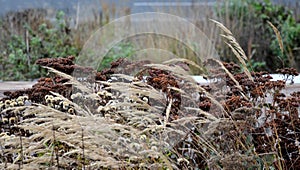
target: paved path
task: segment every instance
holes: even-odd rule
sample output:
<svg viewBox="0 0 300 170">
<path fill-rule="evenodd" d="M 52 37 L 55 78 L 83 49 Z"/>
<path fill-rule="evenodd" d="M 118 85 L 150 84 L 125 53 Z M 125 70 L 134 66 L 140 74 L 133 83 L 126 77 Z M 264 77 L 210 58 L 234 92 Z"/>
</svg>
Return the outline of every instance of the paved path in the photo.
<svg viewBox="0 0 300 170">
<path fill-rule="evenodd" d="M 8 81 L 4 82 L 0 82 L 0 98 L 3 98 L 4 97 L 3 92 L 8 91 L 23 90 L 21 89 L 31 88 L 34 83 L 35 85 L 35 82 L 29 81 Z"/>
<path fill-rule="evenodd" d="M 283 89 L 282 92 L 286 94 L 289 94 L 296 91 L 300 91 L 300 85 L 298 82 L 297 84 L 289 85 L 287 85 L 286 89 Z"/>
</svg>

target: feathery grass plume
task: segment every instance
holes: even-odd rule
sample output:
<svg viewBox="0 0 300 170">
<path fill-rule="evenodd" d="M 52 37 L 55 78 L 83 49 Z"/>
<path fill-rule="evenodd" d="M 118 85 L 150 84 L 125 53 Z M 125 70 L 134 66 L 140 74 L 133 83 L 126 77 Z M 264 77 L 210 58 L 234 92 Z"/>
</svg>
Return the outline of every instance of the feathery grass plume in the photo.
<svg viewBox="0 0 300 170">
<path fill-rule="evenodd" d="M 213 20 L 210 20 L 217 24 L 217 26 L 223 30 L 227 35 L 220 35 L 225 38 L 230 42 L 227 43 L 226 41 L 226 43 L 231 49 L 239 61 L 241 62 L 243 69 L 248 77 L 251 81 L 255 81 L 254 80 L 251 74 L 246 65 L 245 61 L 249 60 L 248 59 L 244 51 L 236 40 L 233 36 L 233 34 L 221 23 L 217 21 Z"/>
<path fill-rule="evenodd" d="M 241 56 L 231 44 L 227 43 L 226 43 L 230 48 L 235 55 L 238 59 L 242 65 L 243 69 L 245 73 L 248 77 L 250 80 L 254 81 L 252 76 L 248 68 L 247 67 L 245 60 L 243 60 Z"/>
<path fill-rule="evenodd" d="M 245 60 L 249 60 L 248 59 L 245 53 L 239 44 L 233 36 L 234 35 L 223 35 L 221 34 L 222 37 L 226 38 L 229 42 L 235 49 L 240 55 L 238 56 Z"/>
<path fill-rule="evenodd" d="M 75 86 L 75 87 L 79 89 L 83 92 L 90 93 L 88 94 L 92 93 L 92 90 L 88 88 L 78 81 L 77 82 L 76 78 L 72 77 L 72 76 L 59 71 L 50 67 L 44 66 L 41 67 L 48 69 L 51 72 L 55 73 L 57 75 L 61 76 L 61 77 L 69 79 L 69 82 L 63 84 L 71 84 Z"/>
<path fill-rule="evenodd" d="M 170 114 L 172 103 L 172 98 L 169 102 L 169 103 L 166 110 L 166 115 L 164 121 L 164 128 L 165 128 L 168 122 L 168 121 Z"/>
<path fill-rule="evenodd" d="M 157 69 L 162 70 L 169 71 L 173 73 L 174 75 L 175 76 L 176 76 L 184 80 L 188 80 L 190 82 L 194 82 L 193 78 L 188 74 L 189 73 L 180 67 L 178 66 L 169 66 L 162 64 L 147 64 L 143 66 L 145 66 L 145 67 Z"/>
<path fill-rule="evenodd" d="M 209 20 L 213 22 L 226 33 L 229 35 L 233 35 L 230 30 L 226 28 L 223 24 L 215 20 L 211 19 Z"/>
<path fill-rule="evenodd" d="M 133 81 L 137 78 L 134 77 L 129 75 L 121 74 L 112 74 L 111 77 L 122 78 L 120 79 L 125 79 L 132 82 Z"/>
<path fill-rule="evenodd" d="M 79 130 L 83 127 L 86 129 L 86 134 L 84 138 L 85 142 L 85 155 L 87 159 L 95 157 L 94 153 L 97 151 L 97 159 L 101 158 L 101 162 L 105 163 L 105 158 L 109 155 L 99 156 L 103 153 L 107 152 L 103 150 L 99 152 L 101 148 L 97 148 L 93 147 L 100 144 L 104 146 L 110 146 L 116 139 L 117 135 L 111 131 L 112 126 L 103 118 L 96 117 L 92 116 L 85 116 L 85 117 L 74 115 L 68 115 L 67 113 L 61 112 L 43 105 L 39 105 L 38 107 L 34 109 L 34 112 L 38 111 L 37 118 L 35 119 L 27 119 L 23 122 L 26 123 L 20 127 L 22 127 L 29 130 L 34 133 L 31 138 L 37 140 L 42 139 L 35 145 L 31 139 L 31 146 L 36 146 L 30 148 L 26 147 L 24 153 L 36 152 L 37 150 L 44 151 L 48 148 L 49 151 L 53 137 L 51 139 L 51 126 L 52 122 L 56 130 L 55 132 L 56 140 L 60 142 L 68 145 L 68 147 L 74 148 L 64 154 L 66 158 L 75 154 L 81 154 L 82 152 L 79 145 L 82 140 L 81 135 L 82 135 Z M 38 164 L 49 160 L 50 156 L 46 154 L 39 157 L 35 157 L 33 161 Z M 110 163 L 108 164 L 116 164 L 121 163 L 116 160 Z M 50 141 L 49 147 L 44 148 Z"/>
<path fill-rule="evenodd" d="M 149 97 L 149 99 L 154 100 L 162 105 L 165 105 L 164 100 L 165 102 L 165 97 L 163 93 L 160 91 L 145 83 L 140 81 L 127 83 L 125 82 L 112 82 L 110 83 L 101 81 L 100 83 L 104 83 L 102 84 L 109 86 L 104 89 L 109 90 L 117 91 L 119 94 L 118 98 L 126 98 L 131 97 L 135 99 L 137 102 L 142 103 L 144 104 L 138 104 L 147 110 L 148 108 L 150 112 L 160 112 L 157 106 L 152 107 L 151 106 L 150 108 L 148 104 L 142 102 L 140 98 L 138 98 L 137 94 L 138 94 Z M 116 105 L 120 106 L 122 105 L 126 106 L 130 106 L 128 105 L 134 106 L 131 104 L 122 102 Z M 119 77 L 124 77 L 124 76 L 120 74 Z"/>
<path fill-rule="evenodd" d="M 224 31 L 227 35 L 222 35 L 225 36 L 226 40 L 227 38 L 231 44 L 236 48 L 237 48 L 237 50 L 241 55 L 241 57 L 245 60 L 247 60 L 247 57 L 245 53 L 237 42 L 232 33 L 232 32 L 221 23 L 215 20 L 211 19 L 209 19 L 213 22 L 217 24 L 216 25 Z"/>
<path fill-rule="evenodd" d="M 226 73 L 234 82 L 235 83 L 237 88 L 240 88 L 238 89 L 242 91 L 240 93 L 246 100 L 250 100 L 249 99 L 243 92 L 243 90 L 239 83 L 234 77 L 225 67 L 222 63 L 222 62 L 218 60 L 213 60 L 217 62 Z"/>
<path fill-rule="evenodd" d="M 173 58 L 175 59 L 168 60 L 163 62 L 163 64 L 169 64 L 178 62 L 182 62 L 184 63 L 192 66 L 195 67 L 201 71 L 201 75 L 206 75 L 207 73 L 207 71 L 205 67 L 201 66 L 200 66 L 193 61 L 187 59 L 181 58 Z"/>
<path fill-rule="evenodd" d="M 122 122 L 117 123 L 96 115 L 82 114 L 71 115 L 65 112 L 60 111 L 47 106 L 37 104 L 36 106 L 32 106 L 33 109 L 26 108 L 25 115 L 36 115 L 36 118 L 25 119 L 20 127 L 31 131 L 33 134 L 28 140 L 31 142 L 24 142 L 25 154 L 34 153 L 40 155 L 39 157 L 31 156 L 29 164 L 41 166 L 42 164 L 51 160 L 51 149 L 54 144 L 52 127 L 54 126 L 56 140 L 70 149 L 63 154 L 64 159 L 58 163 L 62 166 L 67 166 L 72 162 L 77 162 L 71 158 L 77 155 L 82 155 L 82 150 L 81 146 L 82 140 L 82 127 L 85 131 L 84 139 L 85 151 L 85 159 L 92 160 L 93 164 L 86 165 L 86 167 L 99 168 L 108 168 L 135 167 L 136 165 L 130 163 L 125 160 L 124 155 L 128 155 L 131 157 L 137 156 L 136 161 L 143 162 L 143 159 L 148 157 L 147 153 L 162 159 L 164 163 L 158 162 L 160 166 L 172 167 L 170 162 L 162 155 L 162 151 L 168 144 L 165 139 L 158 137 L 161 135 L 147 135 L 149 139 L 154 142 L 148 144 L 147 148 L 157 147 L 160 150 L 151 150 L 151 152 L 136 152 L 129 146 L 131 142 L 127 143 L 122 142 L 125 148 L 119 144 L 121 138 L 128 140 L 135 140 L 139 138 L 136 134 L 141 134 L 140 129 L 154 125 L 156 130 L 159 128 L 156 123 L 160 118 L 157 114 L 150 114 L 146 112 L 129 109 L 123 111 L 118 111 L 112 115 L 116 116 L 115 120 L 120 119 L 117 117 L 125 117 Z M 130 83 L 119 83 L 110 83 L 111 88 L 115 91 L 119 87 L 124 87 L 124 85 L 133 89 L 124 88 L 132 93 L 156 94 L 161 99 L 161 94 L 152 88 L 148 88 L 136 86 Z M 156 133 L 171 133 L 172 128 L 168 128 L 160 132 L 152 131 Z M 68 100 L 57 93 L 51 93 L 64 100 Z M 141 149 L 142 143 L 139 142 L 135 144 Z M 160 146 L 155 146 L 159 143 L 165 143 Z M 78 107 L 77 110 L 85 110 Z M 103 148 L 111 148 L 106 150 Z M 26 147 L 30 145 L 33 147 Z M 111 155 L 108 153 L 114 153 Z"/>
<path fill-rule="evenodd" d="M 50 91 L 50 93 L 54 95 L 55 96 L 56 96 L 65 101 L 67 101 L 73 105 L 75 110 L 76 110 L 77 114 L 82 115 L 91 115 L 91 113 L 81 107 L 75 103 L 71 101 L 63 96 L 57 93 Z M 83 89 L 82 87 L 81 89 Z"/>
<path fill-rule="evenodd" d="M 196 108 L 186 107 L 186 109 L 190 110 L 194 110 L 200 112 L 198 113 L 205 116 L 205 118 L 203 119 L 198 120 L 200 118 L 198 117 L 187 117 L 181 118 L 177 120 L 174 120 L 174 122 L 180 121 L 188 119 L 188 120 L 191 119 L 195 119 L 193 118 L 197 119 L 197 121 L 203 121 L 203 123 L 208 123 L 208 122 L 217 120 L 218 118 L 212 114 L 202 110 L 203 109 Z"/>
<path fill-rule="evenodd" d="M 280 34 L 280 31 L 269 21 L 266 22 L 271 26 L 271 27 L 275 33 L 276 36 L 280 47 L 280 49 L 283 55 L 284 51 L 284 48 L 282 38 Z"/>
</svg>

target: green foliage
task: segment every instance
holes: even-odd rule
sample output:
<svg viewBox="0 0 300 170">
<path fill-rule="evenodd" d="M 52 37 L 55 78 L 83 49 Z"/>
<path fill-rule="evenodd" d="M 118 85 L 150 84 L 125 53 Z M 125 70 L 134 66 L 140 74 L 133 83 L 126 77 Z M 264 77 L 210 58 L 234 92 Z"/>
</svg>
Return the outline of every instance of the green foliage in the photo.
<svg viewBox="0 0 300 170">
<path fill-rule="evenodd" d="M 271 3 L 270 0 L 266 0 L 262 2 L 253 1 L 249 1 L 252 3 L 248 4 L 254 9 L 254 17 L 260 18 L 259 19 L 263 22 L 260 24 L 264 24 L 268 21 L 272 22 L 275 26 L 279 26 L 280 25 L 291 18 L 292 14 L 292 11 L 281 5 L 276 5 Z"/>
<path fill-rule="evenodd" d="M 289 65 L 288 66 L 300 68 L 300 63 L 299 65 L 300 59 L 300 53 L 299 49 L 300 45 L 300 23 L 294 22 L 296 21 L 292 18 L 287 20 L 283 23 L 280 31 L 281 31 L 282 40 L 284 47 L 284 53 L 282 53 L 279 47 L 277 40 L 276 41 L 275 37 L 271 44 L 270 48 L 271 48 L 274 55 L 278 56 L 282 59 L 284 63 L 288 63 Z"/>
<path fill-rule="evenodd" d="M 35 63 L 37 59 L 44 58 L 48 58 L 65 57 L 71 55 L 77 56 L 80 50 L 72 44 L 72 40 L 70 34 L 70 29 L 65 20 L 63 12 L 58 12 L 55 21 L 53 25 L 43 23 L 39 25 L 38 30 L 34 30 L 27 24 L 23 25 L 26 33 L 25 35 L 16 35 L 18 34 L 11 35 L 9 40 L 6 40 L 7 42 L 6 46 L 1 46 L 2 53 L 0 54 L 1 66 L 2 72 L 1 70 L 0 77 L 1 80 L 28 80 L 37 78 L 46 73 L 40 69 Z"/>
<path fill-rule="evenodd" d="M 271 42 L 268 49 L 268 55 L 271 56 L 271 59 L 275 59 L 276 62 L 271 63 L 274 69 L 278 68 L 289 67 L 294 66 L 292 60 L 295 60 L 288 55 L 292 55 L 293 51 L 288 49 L 294 49 L 295 47 L 299 47 L 299 38 L 297 39 L 300 35 L 300 29 L 297 30 L 297 24 L 299 28 L 300 28 L 298 23 L 296 23 L 295 19 L 293 18 L 292 11 L 288 9 L 283 6 L 273 4 L 269 1 L 265 0 L 264 3 L 260 3 L 256 2 L 252 4 L 255 10 L 255 16 L 261 20 L 261 24 L 256 25 L 257 29 L 264 30 L 265 34 L 262 35 L 262 38 L 267 40 Z M 285 50 L 283 54 L 279 47 L 278 41 L 276 36 L 274 32 L 269 25 L 265 23 L 269 20 L 273 25 L 277 27 L 281 33 L 283 43 Z"/>
<path fill-rule="evenodd" d="M 251 71 L 261 71 L 265 69 L 266 67 L 266 62 L 262 61 L 264 62 L 256 61 L 252 60 L 254 59 L 250 59 L 249 61 L 248 59 L 247 65 L 247 69 Z"/>
<path fill-rule="evenodd" d="M 25 23 L 20 30 L 24 30 L 24 35 L 22 32 L 18 33 L 15 31 L 0 32 L 4 36 L 0 38 L 1 41 L 0 46 L 1 53 L 0 54 L 0 80 L 30 80 L 38 78 L 44 75 L 46 72 L 35 64 L 36 60 L 42 58 L 49 58 L 66 57 L 70 55 L 77 56 L 80 51 L 81 45 L 76 44 L 76 31 L 70 27 L 63 11 L 59 11 L 56 15 L 55 20 L 51 24 L 48 20 L 44 20 L 38 27 L 34 27 L 29 23 Z M 119 58 L 128 57 L 132 56 L 135 52 L 135 50 L 132 44 L 127 42 L 121 42 L 111 49 L 110 50 L 103 59 L 99 69 L 108 68 L 111 62 Z M 4 27 L 3 23 L 1 20 L 0 25 L 3 29 Z"/>
<path fill-rule="evenodd" d="M 269 0 L 258 1 L 246 0 L 233 0 L 229 1 L 225 1 L 220 11 L 218 10 L 219 17 L 223 18 L 225 23 L 233 33 L 243 49 L 245 49 L 246 53 L 250 55 L 255 50 L 256 52 L 251 59 L 249 55 L 249 63 L 251 63 L 253 70 L 259 70 L 263 69 L 272 72 L 279 68 L 294 66 L 293 63 L 299 62 L 297 51 L 299 44 L 300 28 L 299 24 L 295 21 L 292 10 L 282 5 L 274 4 Z M 284 48 L 286 53 L 282 54 L 279 48 L 278 41 L 274 32 L 267 21 L 271 22 L 282 34 Z M 222 51 L 225 55 L 224 60 L 232 60 L 230 49 Z"/>
<path fill-rule="evenodd" d="M 120 58 L 128 58 L 132 57 L 135 53 L 136 50 L 135 49 L 132 43 L 128 42 L 122 42 L 118 44 L 111 49 L 109 51 L 104 57 L 100 64 L 100 66 L 98 70 L 101 70 L 105 68 L 109 68 L 111 63 L 111 62 L 115 61 Z"/>
<path fill-rule="evenodd" d="M 31 61 L 35 59 L 31 54 L 26 52 L 27 51 L 25 42 L 24 41 L 20 36 L 12 36 L 11 40 L 8 44 L 8 46 L 7 50 L 8 58 L 5 62 L 6 62 L 7 69 L 2 72 L 1 73 L 1 77 L 3 77 L 3 79 L 25 79 L 28 77 L 35 77 L 39 76 L 38 69 L 38 67 Z"/>
</svg>

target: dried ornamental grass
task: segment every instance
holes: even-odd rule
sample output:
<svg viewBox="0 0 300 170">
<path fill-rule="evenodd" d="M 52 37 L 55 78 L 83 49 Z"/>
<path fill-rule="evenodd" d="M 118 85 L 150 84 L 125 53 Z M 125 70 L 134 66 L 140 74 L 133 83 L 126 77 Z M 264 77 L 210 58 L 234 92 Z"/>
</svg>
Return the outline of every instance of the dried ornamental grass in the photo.
<svg viewBox="0 0 300 170">
<path fill-rule="evenodd" d="M 256 168 L 261 167 L 283 169 L 296 168 L 299 163 L 299 109 L 300 101 L 298 92 L 286 95 L 280 91 L 285 88 L 285 81 L 271 81 L 271 76 L 264 72 L 240 72 L 240 67 L 233 63 L 225 63 L 217 62 L 226 73 L 221 79 L 226 81 L 219 90 L 212 86 L 203 86 L 194 82 L 187 71 L 173 64 L 176 60 L 169 61 L 164 64 L 134 63 L 121 59 L 115 61 L 110 69 L 95 73 L 95 77 L 84 78 L 70 76 L 69 71 L 75 68 L 86 70 L 90 69 L 77 66 L 69 61 L 64 68 L 64 59 L 50 60 L 40 61 L 48 70 L 56 74 L 49 78 L 41 78 L 33 88 L 21 91 L 4 93 L 8 96 L 0 102 L 1 120 L 1 133 L 0 138 L 1 154 L 0 167 L 6 169 L 74 168 L 89 169 L 138 169 L 149 168 L 160 169 L 164 168 L 173 169 L 213 168 L 217 169 Z M 241 61 L 245 61 L 245 56 L 237 43 L 232 38 L 231 32 L 223 28 L 235 54 Z M 127 74 L 134 69 L 134 65 L 145 65 L 136 75 L 126 74 L 116 67 L 125 63 L 129 68 L 125 68 Z M 287 79 L 299 74 L 292 69 L 277 70 L 285 75 Z M 194 63 L 186 60 L 179 60 L 196 67 Z M 198 65 L 201 70 L 211 71 Z M 242 63 L 242 69 L 246 69 Z M 58 86 L 61 90 L 56 90 Z"/>
</svg>

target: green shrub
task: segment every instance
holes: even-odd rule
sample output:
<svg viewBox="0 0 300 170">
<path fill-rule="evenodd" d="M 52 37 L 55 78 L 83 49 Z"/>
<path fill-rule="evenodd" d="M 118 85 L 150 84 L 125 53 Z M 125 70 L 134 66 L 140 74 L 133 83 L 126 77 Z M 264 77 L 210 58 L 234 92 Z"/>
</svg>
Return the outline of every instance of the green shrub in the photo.
<svg viewBox="0 0 300 170">
<path fill-rule="evenodd" d="M 285 6 L 274 4 L 269 0 L 260 1 L 244 0 L 232 0 L 230 1 L 225 1 L 220 10 L 218 9 L 218 15 L 234 34 L 237 40 L 248 55 L 249 63 L 253 63 L 248 67 L 254 66 L 258 66 L 260 67 L 249 68 L 255 70 L 266 70 L 272 72 L 279 68 L 294 66 L 297 61 L 297 47 L 299 47 L 299 27 L 293 16 L 293 12 Z M 284 46 L 285 46 L 285 50 L 284 54 L 280 51 L 277 38 L 267 21 L 271 22 L 281 33 Z M 227 61 L 232 60 L 230 49 L 226 48 L 221 51 L 224 55 L 223 60 Z"/>
<path fill-rule="evenodd" d="M 42 58 L 48 58 L 65 57 L 71 55 L 77 56 L 80 50 L 74 46 L 72 42 L 71 29 L 67 23 L 63 12 L 58 12 L 56 16 L 56 20 L 52 25 L 45 23 L 40 24 L 37 30 L 33 29 L 27 22 L 23 25 L 26 33 L 25 36 L 15 34 L 11 35 L 9 39 L 4 41 L 8 42 L 0 47 L 3 52 L 0 54 L 1 66 L 2 70 L 0 74 L 0 79 L 5 80 L 27 80 L 34 79 L 39 77 L 45 73 L 39 67 L 35 65 L 35 60 Z"/>
<path fill-rule="evenodd" d="M 135 53 L 135 48 L 132 43 L 128 42 L 122 42 L 118 44 L 111 49 L 109 51 L 104 57 L 99 66 L 98 70 L 101 70 L 105 68 L 109 68 L 111 63 L 111 62 L 115 61 L 120 58 L 128 58 L 132 57 Z"/>
<path fill-rule="evenodd" d="M 279 56 L 281 60 L 285 63 L 288 63 L 287 67 L 288 66 L 300 69 L 300 53 L 299 49 L 300 45 L 300 23 L 296 23 L 294 19 L 292 18 L 284 22 L 281 28 L 282 38 L 283 43 L 284 47 L 284 52 L 282 53 L 276 40 L 273 40 L 270 47 L 274 55 Z"/>
<path fill-rule="evenodd" d="M 24 30 L 24 36 L 22 31 L 18 34 L 16 34 L 17 31 L 7 29 L 6 33 L 2 30 L 1 34 L 6 36 L 1 38 L 2 43 L 0 45 L 1 52 L 0 57 L 1 64 L 0 65 L 0 80 L 30 80 L 38 78 L 46 73 L 34 63 L 36 60 L 42 58 L 49 58 L 66 57 L 70 55 L 77 56 L 79 53 L 83 44 L 80 45 L 76 44 L 76 37 L 77 31 L 70 27 L 64 13 L 60 10 L 56 15 L 55 21 L 51 23 L 47 20 L 45 20 L 37 27 L 25 22 L 20 30 Z M 121 42 L 111 49 L 105 56 L 100 64 L 99 69 L 108 68 L 111 62 L 119 58 L 126 58 L 131 56 L 136 52 L 133 44 L 126 42 Z M 0 26 L 4 29 L 4 24 L 1 19 Z"/>
</svg>

